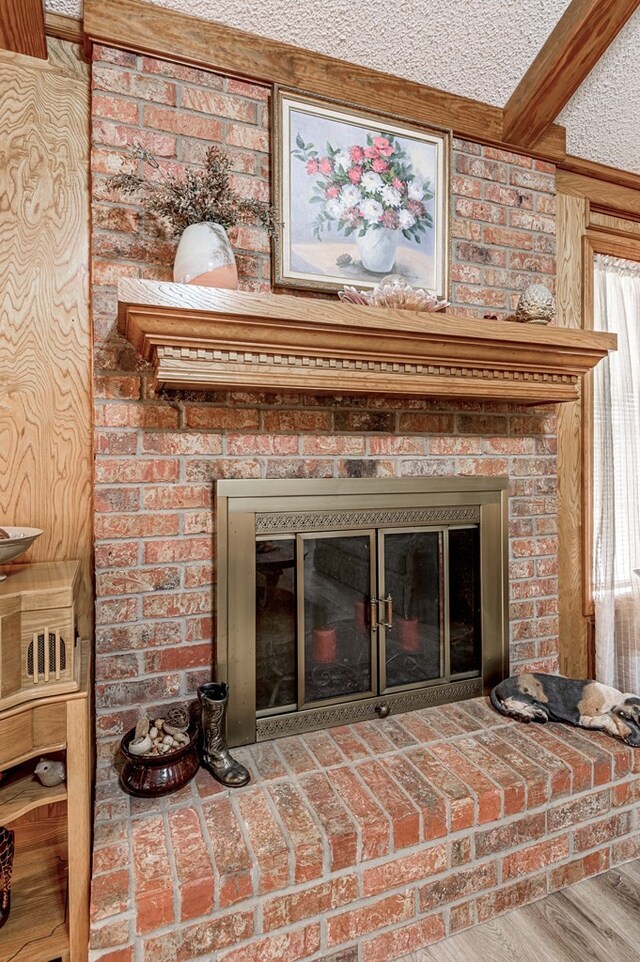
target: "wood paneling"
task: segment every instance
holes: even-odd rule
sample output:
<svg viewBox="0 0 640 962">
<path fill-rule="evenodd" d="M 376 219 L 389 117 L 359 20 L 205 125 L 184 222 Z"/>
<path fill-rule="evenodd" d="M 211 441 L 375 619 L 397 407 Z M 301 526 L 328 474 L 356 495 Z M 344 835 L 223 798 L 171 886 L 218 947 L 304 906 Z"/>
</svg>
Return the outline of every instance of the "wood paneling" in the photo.
<svg viewBox="0 0 640 962">
<path fill-rule="evenodd" d="M 575 677 L 589 677 L 588 625 L 583 615 L 582 601 L 584 580 L 582 538 L 582 419 L 581 400 L 562 406 L 558 413 L 558 533 L 559 589 L 560 668 L 562 673 Z M 583 280 L 582 247 L 587 221 L 587 201 L 583 198 L 570 196 L 560 193 L 557 198 L 558 205 L 557 222 L 558 241 L 557 252 L 557 304 L 558 326 L 578 330 L 582 328 L 582 292 Z"/>
<path fill-rule="evenodd" d="M 522 148 L 534 147 L 628 20 L 640 4 L 640 0 L 572 0 L 563 15 L 522 79 L 504 109 L 504 137 Z"/>
<path fill-rule="evenodd" d="M 366 108 L 420 123 L 454 129 L 457 134 L 486 143 L 503 144 L 503 110 L 499 108 L 340 60 L 135 0 L 85 0 L 84 29 L 89 40 L 110 44 L 263 82 L 295 87 L 312 94 L 339 99 Z M 556 161 L 565 157 L 565 130 L 553 125 L 536 146 L 535 153 Z"/>
<path fill-rule="evenodd" d="M 50 63 L 7 53 L 0 53 L 0 142 L 3 146 L 3 162 L 0 166 L 0 194 L 3 198 L 0 241 L 0 523 L 38 526 L 45 532 L 24 558 L 32 561 L 80 559 L 82 565 L 82 585 L 78 609 L 81 633 L 86 637 L 92 633 L 91 598 L 92 481 L 90 352 L 91 348 L 88 307 L 88 233 L 89 221 L 88 152 L 89 85 L 87 67 L 79 61 L 77 51 L 61 41 L 50 40 Z"/>
<path fill-rule="evenodd" d="M 161 282 L 124 280 L 119 283 L 120 329 L 140 353 L 155 364 L 157 382 L 170 387 L 288 391 L 361 394 L 384 394 L 513 400 L 531 404 L 573 400 L 579 396 L 579 378 L 615 347 L 615 338 L 509 321 L 484 321 L 439 314 L 421 314 L 411 311 L 378 309 L 282 295 L 252 294 Z"/>
<path fill-rule="evenodd" d="M 47 46 L 45 33 L 43 0 L 0 0 L 0 48 L 29 56 L 43 59 L 47 59 Z"/>
</svg>

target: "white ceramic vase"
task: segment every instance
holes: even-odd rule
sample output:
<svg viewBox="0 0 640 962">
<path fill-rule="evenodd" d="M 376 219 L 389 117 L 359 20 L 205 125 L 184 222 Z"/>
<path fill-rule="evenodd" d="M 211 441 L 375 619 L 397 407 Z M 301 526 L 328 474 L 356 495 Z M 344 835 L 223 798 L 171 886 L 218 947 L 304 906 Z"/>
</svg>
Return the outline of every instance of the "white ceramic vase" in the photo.
<svg viewBox="0 0 640 962">
<path fill-rule="evenodd" d="M 382 227 L 374 229 L 369 227 L 363 236 L 358 235 L 356 239 L 356 246 L 364 267 L 371 272 L 387 274 L 393 269 L 400 231 Z"/>
<path fill-rule="evenodd" d="M 237 269 L 234 255 L 224 228 L 218 224 L 205 222 L 191 225 L 186 228 L 179 241 L 174 264 L 174 282 L 226 289 L 238 289 Z"/>
</svg>

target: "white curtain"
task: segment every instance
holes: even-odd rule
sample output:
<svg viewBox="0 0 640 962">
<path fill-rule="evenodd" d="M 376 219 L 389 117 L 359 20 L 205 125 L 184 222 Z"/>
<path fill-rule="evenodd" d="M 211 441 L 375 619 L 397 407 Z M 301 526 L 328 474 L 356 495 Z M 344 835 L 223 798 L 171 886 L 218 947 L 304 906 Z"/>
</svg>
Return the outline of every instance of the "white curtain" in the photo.
<svg viewBox="0 0 640 962">
<path fill-rule="evenodd" d="M 596 367 L 594 385 L 594 578 L 596 651 L 596 676 L 598 680 L 627 692 L 640 692 L 640 263 L 599 255 L 595 259 L 594 328 L 618 334 L 618 350 Z"/>
</svg>

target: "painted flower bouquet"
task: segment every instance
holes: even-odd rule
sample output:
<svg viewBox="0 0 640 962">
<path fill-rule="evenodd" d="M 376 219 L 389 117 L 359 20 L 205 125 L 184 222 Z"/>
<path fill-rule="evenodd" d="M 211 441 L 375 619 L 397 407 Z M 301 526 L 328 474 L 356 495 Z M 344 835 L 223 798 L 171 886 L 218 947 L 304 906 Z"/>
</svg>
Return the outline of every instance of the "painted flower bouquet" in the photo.
<svg viewBox="0 0 640 962">
<path fill-rule="evenodd" d="M 326 144 L 326 153 L 320 153 L 312 143 L 307 144 L 298 132 L 293 156 L 305 164 L 307 176 L 315 178 L 311 200 L 318 208 L 313 227 L 314 236 L 320 241 L 323 232 L 335 226 L 345 237 L 356 233 L 356 241 L 364 267 L 375 272 L 386 272 L 392 269 L 399 236 L 419 244 L 422 236 L 434 223 L 426 205 L 434 196 L 429 184 L 416 175 L 406 152 L 392 134 L 375 136 L 368 133 L 366 146 L 355 144 L 345 149 Z"/>
</svg>

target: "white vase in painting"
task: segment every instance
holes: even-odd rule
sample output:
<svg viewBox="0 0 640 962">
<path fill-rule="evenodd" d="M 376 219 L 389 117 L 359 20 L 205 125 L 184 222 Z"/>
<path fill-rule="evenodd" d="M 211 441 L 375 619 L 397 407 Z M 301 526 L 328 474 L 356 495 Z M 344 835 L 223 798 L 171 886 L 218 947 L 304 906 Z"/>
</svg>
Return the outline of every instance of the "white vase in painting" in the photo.
<svg viewBox="0 0 640 962">
<path fill-rule="evenodd" d="M 181 236 L 176 253 L 174 265 L 174 282 L 226 289 L 238 289 L 238 274 L 234 255 L 225 230 L 220 224 L 205 222 L 188 226 Z"/>
<path fill-rule="evenodd" d="M 358 235 L 356 239 L 356 245 L 363 265 L 368 271 L 385 274 L 390 272 L 394 266 L 400 231 L 387 228 L 380 227 L 378 228 L 368 228 L 362 236 Z"/>
</svg>

